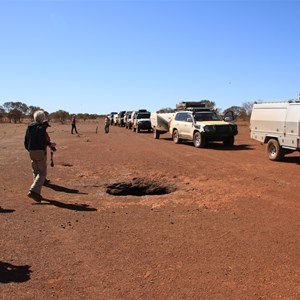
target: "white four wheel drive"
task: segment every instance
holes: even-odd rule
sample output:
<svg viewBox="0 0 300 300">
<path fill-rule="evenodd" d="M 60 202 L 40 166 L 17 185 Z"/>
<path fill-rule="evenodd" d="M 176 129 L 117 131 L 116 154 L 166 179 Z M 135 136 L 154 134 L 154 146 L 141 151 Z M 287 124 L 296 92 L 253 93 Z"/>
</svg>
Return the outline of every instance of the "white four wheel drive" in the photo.
<svg viewBox="0 0 300 300">
<path fill-rule="evenodd" d="M 290 101 L 286 102 L 275 102 L 255 103 L 253 106 L 250 122 L 250 134 L 251 138 L 261 142 L 263 144 L 267 144 L 267 154 L 270 160 L 278 161 L 283 159 L 284 155 L 296 151 L 300 151 L 300 101 Z"/>
<path fill-rule="evenodd" d="M 194 146 L 198 148 L 202 148 L 206 146 L 209 141 L 222 141 L 225 146 L 234 146 L 235 135 L 238 133 L 237 125 L 233 123 L 233 112 L 228 112 L 223 119 L 214 111 L 205 107 L 201 108 L 197 107 L 196 109 L 191 108 L 184 111 L 177 112 L 170 123 L 169 132 L 172 134 L 173 142 L 178 143 L 185 140 L 194 142 Z"/>
</svg>

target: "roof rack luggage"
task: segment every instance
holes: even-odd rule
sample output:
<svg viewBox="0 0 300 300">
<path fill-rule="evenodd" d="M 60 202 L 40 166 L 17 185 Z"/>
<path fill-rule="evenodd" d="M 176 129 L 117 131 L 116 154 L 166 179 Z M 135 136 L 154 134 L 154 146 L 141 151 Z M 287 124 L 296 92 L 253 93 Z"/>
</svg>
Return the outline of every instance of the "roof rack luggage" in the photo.
<svg viewBox="0 0 300 300">
<path fill-rule="evenodd" d="M 204 103 L 200 101 L 189 101 L 187 102 L 183 101 L 185 102 L 181 102 L 177 104 L 176 105 L 176 110 L 198 110 L 209 109 L 209 107 Z"/>
</svg>

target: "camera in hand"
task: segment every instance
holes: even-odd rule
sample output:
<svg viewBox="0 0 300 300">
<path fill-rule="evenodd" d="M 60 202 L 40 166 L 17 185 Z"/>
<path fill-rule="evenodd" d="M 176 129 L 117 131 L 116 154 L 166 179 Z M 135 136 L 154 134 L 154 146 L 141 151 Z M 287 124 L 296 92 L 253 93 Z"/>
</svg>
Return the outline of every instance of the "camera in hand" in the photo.
<svg viewBox="0 0 300 300">
<path fill-rule="evenodd" d="M 55 152 L 57 149 L 53 146 L 50 147 L 52 152 Z"/>
</svg>

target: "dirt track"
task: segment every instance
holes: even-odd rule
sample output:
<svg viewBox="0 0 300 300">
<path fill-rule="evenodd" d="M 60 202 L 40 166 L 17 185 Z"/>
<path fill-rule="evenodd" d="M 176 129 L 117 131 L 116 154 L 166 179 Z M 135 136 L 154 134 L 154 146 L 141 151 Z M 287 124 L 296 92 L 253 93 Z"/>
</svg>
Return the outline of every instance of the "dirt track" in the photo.
<svg viewBox="0 0 300 300">
<path fill-rule="evenodd" d="M 267 159 L 264 147 L 249 138 L 248 124 L 239 124 L 239 132 L 234 148 L 225 148 L 218 142 L 205 149 L 197 149 L 191 144 L 175 145 L 167 134 L 156 140 L 148 133 L 134 133 L 124 128 L 112 127 L 109 134 L 104 134 L 101 123 L 97 135 L 95 131 L 97 123 L 86 123 L 78 123 L 79 135 L 70 135 L 70 125 L 53 125 L 48 131 L 59 146 L 54 158 L 55 168 L 49 168 L 50 187 L 43 187 L 42 195 L 48 200 L 38 205 L 25 196 L 31 183 L 30 161 L 22 143 L 26 125 L 0 124 L 1 151 L 0 162 L 1 201 L 0 294 L 3 299 L 300 299 L 300 242 L 299 229 L 300 211 L 299 154 L 288 155 L 284 162 L 272 162 Z M 136 178 L 177 190 L 163 195 L 130 196 L 114 196 L 106 193 L 107 184 L 133 182 Z"/>
</svg>

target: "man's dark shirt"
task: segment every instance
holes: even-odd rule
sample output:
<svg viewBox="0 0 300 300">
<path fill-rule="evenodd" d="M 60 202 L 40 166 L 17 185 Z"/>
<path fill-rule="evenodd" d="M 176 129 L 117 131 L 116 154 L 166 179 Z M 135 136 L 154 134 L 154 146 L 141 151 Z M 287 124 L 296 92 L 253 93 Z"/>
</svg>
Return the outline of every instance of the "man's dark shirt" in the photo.
<svg viewBox="0 0 300 300">
<path fill-rule="evenodd" d="M 29 124 L 27 128 L 24 141 L 24 145 L 27 150 L 46 150 L 47 145 L 50 145 L 50 141 L 47 140 L 46 127 L 46 126 L 42 124 L 37 122 L 32 122 L 34 123 Z"/>
</svg>

